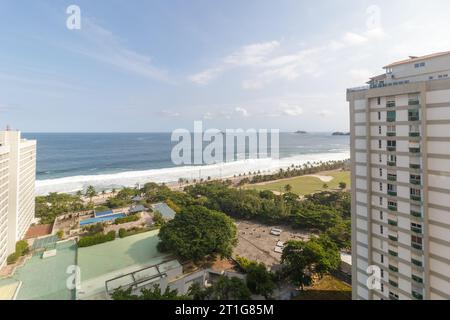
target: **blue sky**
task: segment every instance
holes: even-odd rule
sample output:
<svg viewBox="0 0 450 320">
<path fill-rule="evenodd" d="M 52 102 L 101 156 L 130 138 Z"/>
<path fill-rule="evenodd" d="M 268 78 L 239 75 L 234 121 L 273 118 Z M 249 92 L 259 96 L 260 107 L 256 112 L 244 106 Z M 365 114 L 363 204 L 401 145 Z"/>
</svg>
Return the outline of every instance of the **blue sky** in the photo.
<svg viewBox="0 0 450 320">
<path fill-rule="evenodd" d="M 325 131 L 348 130 L 348 115 L 344 92 L 347 87 L 362 85 L 368 77 L 382 72 L 381 66 L 408 56 L 450 50 L 450 21 L 447 16 L 450 9 L 449 1 L 293 1 L 289 0 L 273 1 L 218 1 L 194 0 L 184 1 L 104 0 L 88 1 L 0 0 L 0 127 L 8 125 L 26 132 L 87 132 L 170 131 L 176 128 L 192 128 L 194 120 L 203 120 L 206 127 L 223 128 L 276 128 L 287 131 L 292 130 Z M 66 29 L 66 7 L 76 3 L 81 9 L 81 30 Z"/>
</svg>

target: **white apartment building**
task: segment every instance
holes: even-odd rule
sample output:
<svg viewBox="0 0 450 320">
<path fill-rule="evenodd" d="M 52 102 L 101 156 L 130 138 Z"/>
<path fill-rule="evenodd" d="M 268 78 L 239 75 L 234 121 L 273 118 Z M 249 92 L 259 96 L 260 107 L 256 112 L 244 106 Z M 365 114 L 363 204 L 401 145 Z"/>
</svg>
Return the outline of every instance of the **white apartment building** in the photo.
<svg viewBox="0 0 450 320">
<path fill-rule="evenodd" d="M 353 299 L 450 299 L 450 77 L 450 51 L 421 57 L 414 57 L 385 66 L 385 73 L 370 79 L 367 86 L 346 90 L 350 109 L 352 177 L 352 280 Z M 369 289 L 367 283 L 369 266 L 379 267 L 381 275 L 381 289 Z"/>
<path fill-rule="evenodd" d="M 19 240 L 23 238 L 34 218 L 35 209 L 34 198 L 36 167 L 36 141 L 21 139 L 21 132 L 8 130 L 0 132 L 0 267 L 5 265 L 7 256 L 15 251 L 15 243 Z"/>
</svg>

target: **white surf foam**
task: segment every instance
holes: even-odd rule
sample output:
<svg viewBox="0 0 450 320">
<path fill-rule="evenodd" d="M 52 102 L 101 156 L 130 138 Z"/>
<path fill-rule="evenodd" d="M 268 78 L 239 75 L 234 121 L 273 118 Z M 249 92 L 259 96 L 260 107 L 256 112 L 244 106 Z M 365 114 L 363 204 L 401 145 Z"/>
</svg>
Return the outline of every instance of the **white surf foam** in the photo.
<svg viewBox="0 0 450 320">
<path fill-rule="evenodd" d="M 132 171 L 110 174 L 89 175 L 66 177 L 54 179 L 40 180 L 36 181 L 36 195 L 43 195 L 53 192 L 65 192 L 69 193 L 84 189 L 91 184 L 99 190 L 123 187 L 131 187 L 137 184 L 143 184 L 149 182 L 163 183 L 176 182 L 180 178 L 192 180 L 194 179 L 221 178 L 227 178 L 244 173 L 259 171 L 263 174 L 274 172 L 282 168 L 287 168 L 293 165 L 302 165 L 306 163 L 311 162 L 338 160 L 344 160 L 349 158 L 349 152 L 342 152 L 338 153 L 305 154 L 276 160 L 268 158 L 264 159 L 252 159 L 211 165 L 197 166 L 188 166 L 138 171 Z"/>
</svg>

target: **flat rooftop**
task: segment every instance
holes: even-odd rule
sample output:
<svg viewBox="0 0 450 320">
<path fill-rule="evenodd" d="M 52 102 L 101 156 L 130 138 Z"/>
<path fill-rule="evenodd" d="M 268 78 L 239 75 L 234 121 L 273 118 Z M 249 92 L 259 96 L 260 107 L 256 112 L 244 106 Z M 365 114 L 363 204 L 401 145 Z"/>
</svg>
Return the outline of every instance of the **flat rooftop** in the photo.
<svg viewBox="0 0 450 320">
<path fill-rule="evenodd" d="M 166 260 L 171 255 L 161 253 L 156 249 L 159 242 L 158 234 L 160 230 L 155 230 L 147 232 L 89 247 L 78 248 L 78 261 L 81 271 L 81 289 L 77 291 L 77 299 L 102 299 L 106 298 L 105 285 L 106 281 L 135 271 L 146 267 L 152 265 L 158 264 Z"/>
<path fill-rule="evenodd" d="M 69 276 L 66 272 L 68 266 L 76 265 L 76 245 L 74 241 L 67 241 L 56 244 L 56 248 L 57 252 L 56 256 L 42 259 L 42 252 L 34 254 L 31 259 L 27 260 L 23 266 L 19 267 L 11 277 L 0 279 L 0 297 L 7 299 L 12 299 L 17 289 L 18 289 L 16 300 L 70 300 L 75 298 L 75 291 L 67 289 L 66 282 Z"/>
</svg>

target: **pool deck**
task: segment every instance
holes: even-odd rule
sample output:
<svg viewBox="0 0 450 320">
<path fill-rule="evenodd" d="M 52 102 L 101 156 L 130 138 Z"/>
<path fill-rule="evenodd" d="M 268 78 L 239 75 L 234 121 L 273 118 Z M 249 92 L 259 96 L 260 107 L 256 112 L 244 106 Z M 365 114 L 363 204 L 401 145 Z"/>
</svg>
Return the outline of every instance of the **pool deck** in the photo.
<svg viewBox="0 0 450 320">
<path fill-rule="evenodd" d="M 168 258 L 169 255 L 160 253 L 157 249 L 157 245 L 159 241 L 158 234 L 160 230 L 155 230 L 139 234 L 97 245 L 78 249 L 78 261 L 81 271 L 81 289 L 77 291 L 77 299 L 106 299 L 105 282 L 110 279 L 141 269 L 148 266 L 160 263 Z"/>
</svg>

